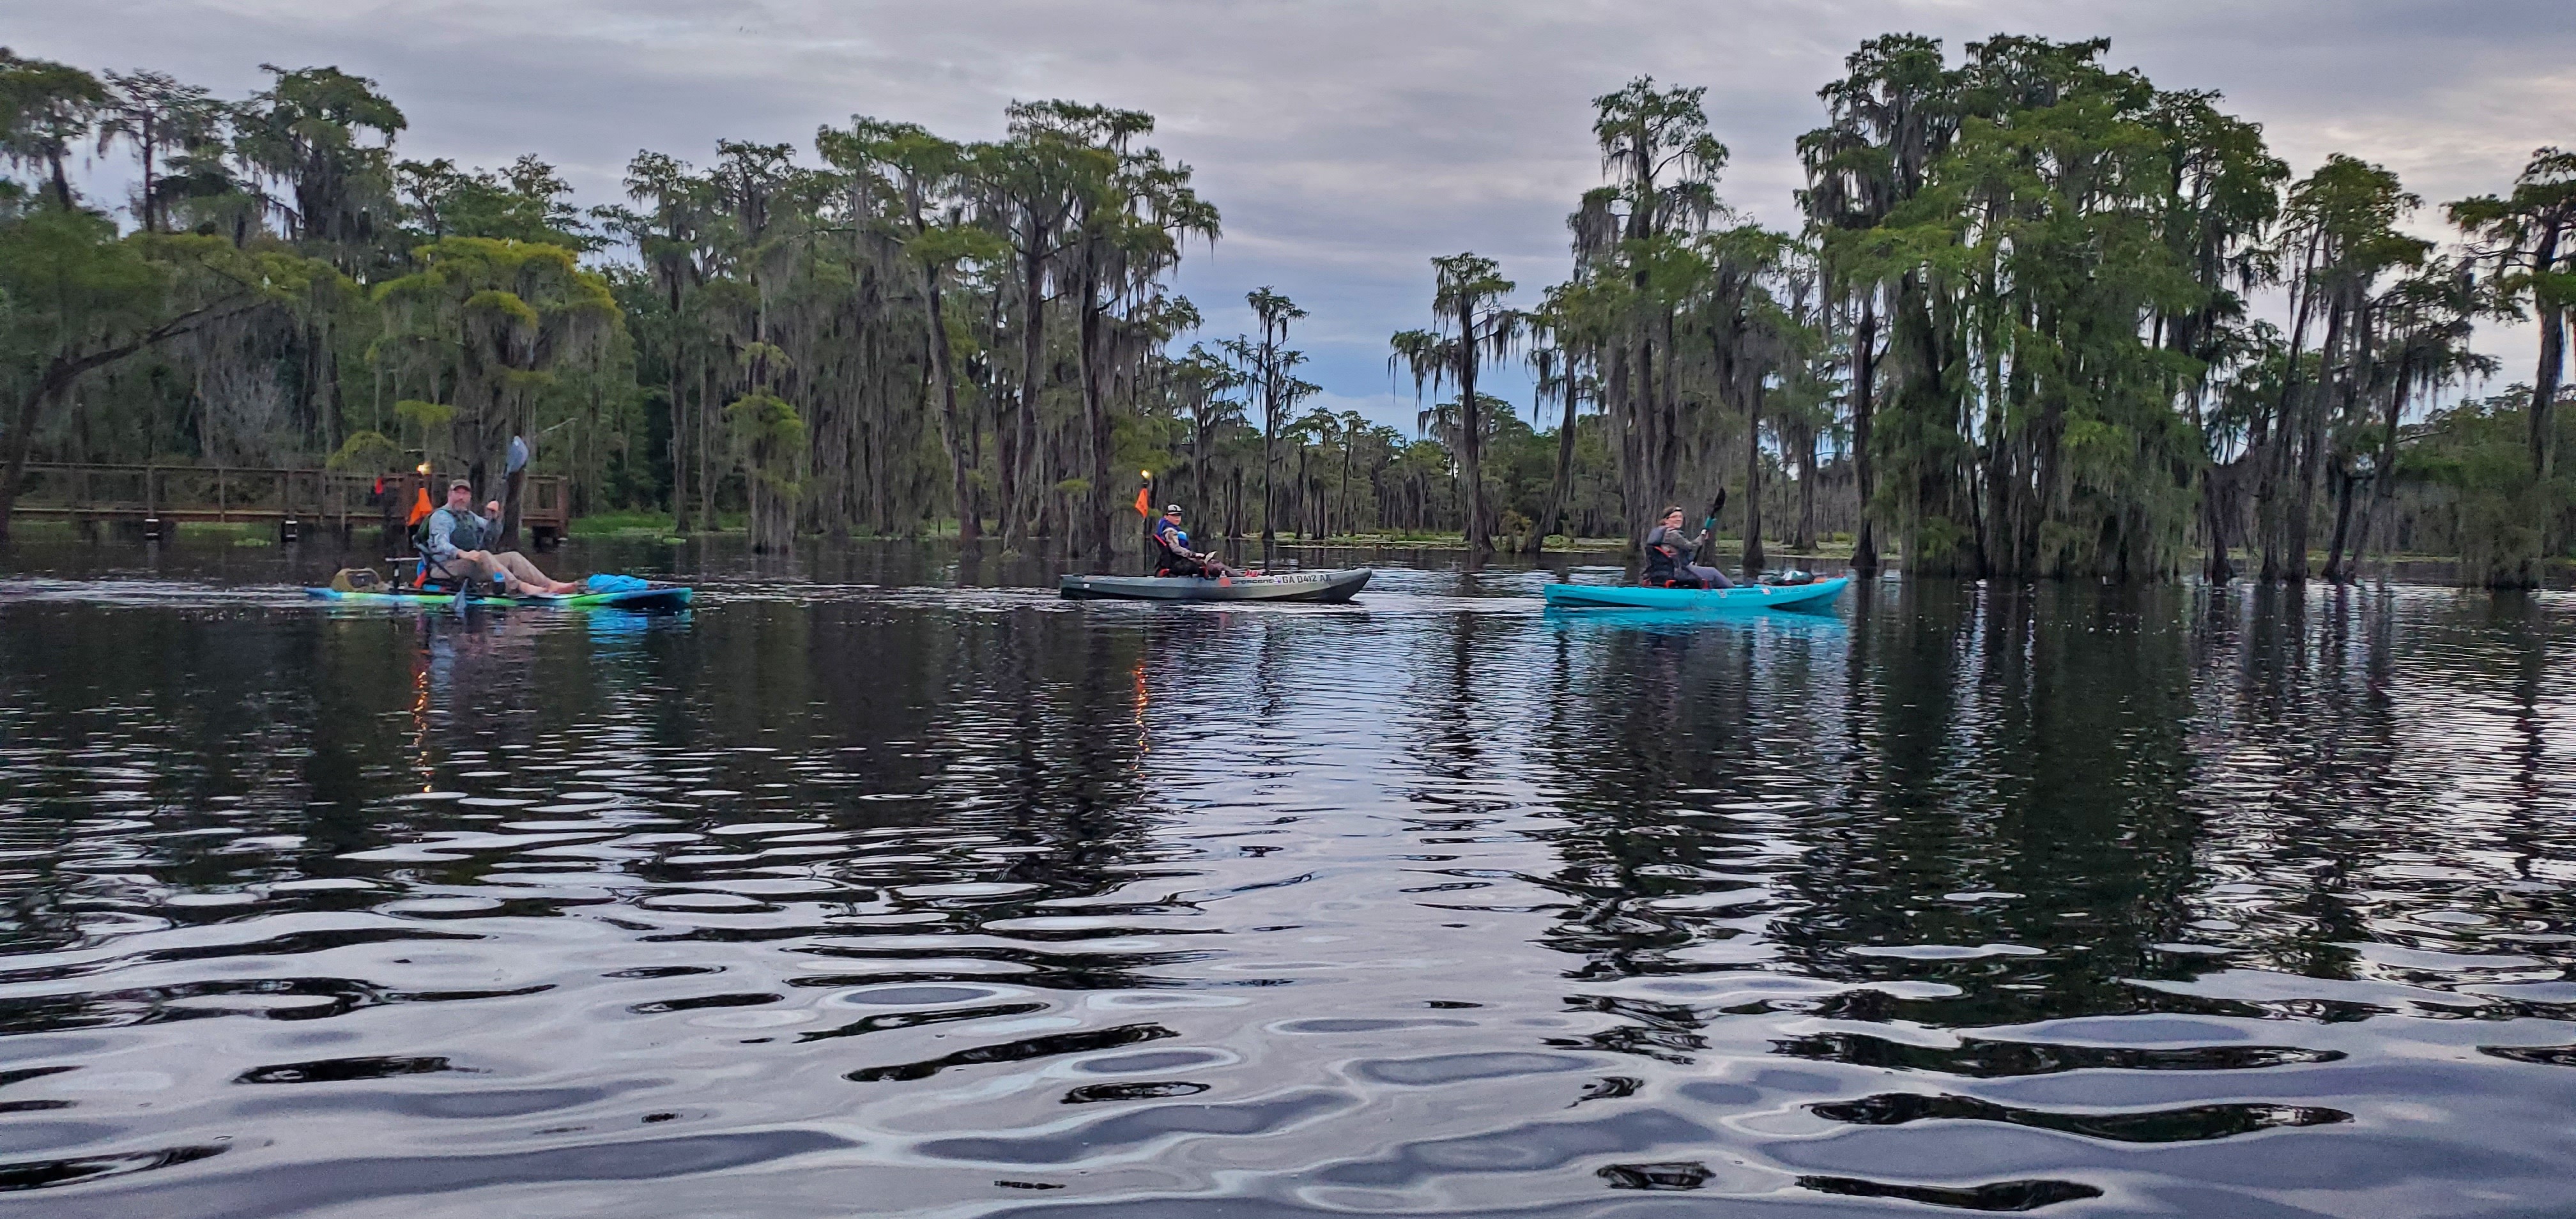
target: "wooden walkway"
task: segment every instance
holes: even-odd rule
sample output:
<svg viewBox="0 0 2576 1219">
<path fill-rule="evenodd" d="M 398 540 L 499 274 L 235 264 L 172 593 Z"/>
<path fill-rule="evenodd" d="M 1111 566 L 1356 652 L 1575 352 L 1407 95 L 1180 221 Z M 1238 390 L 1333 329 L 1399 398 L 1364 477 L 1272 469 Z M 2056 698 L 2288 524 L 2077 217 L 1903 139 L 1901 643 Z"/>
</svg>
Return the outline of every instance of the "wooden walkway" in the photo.
<svg viewBox="0 0 2576 1219">
<path fill-rule="evenodd" d="M 148 537 L 164 536 L 177 523 L 269 524 L 290 542 L 302 530 L 328 528 L 344 534 L 358 525 L 376 525 L 400 535 L 418 489 L 428 480 L 413 472 L 367 475 L 328 470 L 154 465 L 30 463 L 14 512 L 19 515 L 90 522 L 139 524 Z M 519 521 L 535 546 L 546 547 L 562 537 L 569 523 L 567 481 L 558 475 L 524 478 Z M 431 488 L 432 503 L 443 503 L 444 486 Z"/>
</svg>

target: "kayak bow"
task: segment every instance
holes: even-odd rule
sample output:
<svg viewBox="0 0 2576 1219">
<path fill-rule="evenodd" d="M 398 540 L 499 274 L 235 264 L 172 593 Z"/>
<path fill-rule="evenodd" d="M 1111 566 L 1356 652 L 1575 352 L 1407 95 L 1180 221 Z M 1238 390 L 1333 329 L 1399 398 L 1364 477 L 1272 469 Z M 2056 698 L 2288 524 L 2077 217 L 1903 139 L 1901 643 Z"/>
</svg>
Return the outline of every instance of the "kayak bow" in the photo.
<svg viewBox="0 0 2576 1219">
<path fill-rule="evenodd" d="M 1629 585 L 1551 584 L 1544 586 L 1546 604 L 1552 608 L 1615 608 L 1681 610 L 1712 612 L 1759 611 L 1779 609 L 1819 610 L 1829 607 L 1851 580 L 1846 576 L 1800 585 L 1751 585 L 1722 589 L 1661 588 Z"/>
</svg>

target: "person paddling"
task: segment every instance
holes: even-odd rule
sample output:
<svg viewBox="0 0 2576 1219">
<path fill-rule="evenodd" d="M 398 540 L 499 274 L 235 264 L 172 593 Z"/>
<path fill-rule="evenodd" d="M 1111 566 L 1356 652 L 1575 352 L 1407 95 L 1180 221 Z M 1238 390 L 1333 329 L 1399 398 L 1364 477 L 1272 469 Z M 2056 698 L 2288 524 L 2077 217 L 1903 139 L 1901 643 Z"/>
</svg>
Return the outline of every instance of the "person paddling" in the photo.
<svg viewBox="0 0 2576 1219">
<path fill-rule="evenodd" d="M 1189 537 L 1182 525 L 1183 512 L 1179 505 L 1170 503 L 1154 526 L 1153 539 L 1159 553 L 1156 576 L 1192 576 L 1206 578 L 1243 575 L 1242 571 L 1224 566 L 1213 552 L 1202 553 L 1191 550 Z"/>
<path fill-rule="evenodd" d="M 1704 589 L 1729 588 L 1734 583 L 1719 569 L 1691 562 L 1690 558 L 1708 537 L 1706 531 L 1696 537 L 1683 533 L 1684 512 L 1680 506 L 1671 506 L 1662 516 L 1661 521 L 1645 538 L 1645 583 L 1650 586 L 1696 585 Z"/>
<path fill-rule="evenodd" d="M 426 579 L 460 583 L 478 575 L 488 576 L 507 593 L 561 595 L 582 591 L 582 584 L 554 581 L 517 551 L 494 553 L 488 548 L 501 537 L 500 502 L 491 500 L 479 516 L 471 508 L 472 483 L 460 478 L 449 485 L 446 505 L 429 516 L 422 552 Z"/>
</svg>

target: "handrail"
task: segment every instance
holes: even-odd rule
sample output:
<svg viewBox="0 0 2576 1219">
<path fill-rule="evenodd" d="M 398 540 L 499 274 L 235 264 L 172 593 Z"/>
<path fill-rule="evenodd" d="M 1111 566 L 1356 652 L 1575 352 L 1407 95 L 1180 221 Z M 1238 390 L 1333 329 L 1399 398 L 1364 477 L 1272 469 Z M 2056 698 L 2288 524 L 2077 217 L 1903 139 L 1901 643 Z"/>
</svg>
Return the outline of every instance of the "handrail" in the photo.
<svg viewBox="0 0 2576 1219">
<path fill-rule="evenodd" d="M 17 508 L 29 513 L 101 516 L 210 516 L 219 521 L 240 517 L 258 519 L 304 515 L 344 520 L 381 514 L 390 520 L 409 507 L 416 489 L 432 481 L 412 471 L 361 472 L 311 467 L 204 465 L 172 463 L 98 463 L 28 462 L 24 473 L 39 484 L 61 477 L 71 484 L 58 493 L 21 494 Z M 523 479 L 519 516 L 523 523 L 553 528 L 566 526 L 569 516 L 568 478 L 560 475 L 535 475 Z M 139 478 L 140 496 L 98 495 L 95 477 L 118 482 Z M 377 505 L 352 502 L 353 494 L 381 479 L 385 498 Z M 184 491 L 212 490 L 209 499 L 193 502 L 171 495 L 173 477 Z M 206 480 L 190 487 L 189 479 Z"/>
</svg>

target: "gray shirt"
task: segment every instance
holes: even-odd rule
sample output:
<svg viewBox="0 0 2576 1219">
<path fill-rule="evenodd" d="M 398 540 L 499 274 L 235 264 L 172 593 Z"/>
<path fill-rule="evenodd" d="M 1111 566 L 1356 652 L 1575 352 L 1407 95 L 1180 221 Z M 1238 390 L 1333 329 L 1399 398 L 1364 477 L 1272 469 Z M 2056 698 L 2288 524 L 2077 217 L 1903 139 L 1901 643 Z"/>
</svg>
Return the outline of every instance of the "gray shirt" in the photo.
<svg viewBox="0 0 2576 1219">
<path fill-rule="evenodd" d="M 423 553 L 443 572 L 449 571 L 449 562 L 457 558 L 462 551 L 486 549 L 485 542 L 497 534 L 500 525 L 497 518 L 465 513 L 442 507 L 431 514 Z"/>
<path fill-rule="evenodd" d="M 1645 545 L 1650 548 L 1669 546 L 1674 550 L 1676 565 L 1689 563 L 1698 547 L 1705 539 L 1705 535 L 1694 537 L 1679 529 L 1658 524 L 1645 538 Z"/>
</svg>

